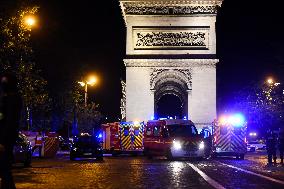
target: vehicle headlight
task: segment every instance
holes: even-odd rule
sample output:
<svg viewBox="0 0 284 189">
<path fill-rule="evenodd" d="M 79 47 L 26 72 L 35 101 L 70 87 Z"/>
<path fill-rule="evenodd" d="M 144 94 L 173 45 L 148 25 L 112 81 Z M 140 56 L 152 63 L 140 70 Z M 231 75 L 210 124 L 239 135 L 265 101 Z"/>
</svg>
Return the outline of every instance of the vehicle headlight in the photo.
<svg viewBox="0 0 284 189">
<path fill-rule="evenodd" d="M 199 149 L 202 150 L 200 149 L 204 149 L 205 145 L 203 141 L 199 144 Z"/>
<path fill-rule="evenodd" d="M 180 150 L 182 147 L 180 142 L 178 141 L 173 141 L 173 148 L 177 150 Z"/>
</svg>

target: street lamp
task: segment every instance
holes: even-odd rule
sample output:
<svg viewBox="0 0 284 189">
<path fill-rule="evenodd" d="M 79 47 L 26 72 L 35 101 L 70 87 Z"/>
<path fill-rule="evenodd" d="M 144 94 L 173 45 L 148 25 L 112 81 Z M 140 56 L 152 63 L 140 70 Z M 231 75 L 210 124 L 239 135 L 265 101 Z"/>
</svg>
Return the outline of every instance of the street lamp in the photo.
<svg viewBox="0 0 284 189">
<path fill-rule="evenodd" d="M 271 85 L 277 86 L 281 84 L 282 83 L 276 82 L 275 82 L 273 78 L 268 78 L 267 81 L 268 84 Z"/>
<path fill-rule="evenodd" d="M 97 78 L 94 76 L 90 76 L 88 79 L 88 80 L 77 82 L 83 87 L 85 87 L 85 106 L 87 106 L 87 99 L 88 85 L 92 86 L 96 84 L 97 82 Z"/>
<path fill-rule="evenodd" d="M 273 85 L 274 81 L 272 78 L 268 78 L 267 81 L 267 83 L 271 85 L 272 83 Z"/>
<path fill-rule="evenodd" d="M 21 16 L 19 24 L 19 27 L 22 33 L 23 32 L 25 33 L 22 35 L 26 35 L 23 37 L 26 37 L 29 41 L 30 35 L 30 34 L 25 32 L 31 32 L 32 28 L 35 26 L 36 22 L 36 17 L 32 14 L 29 14 Z M 27 116 L 26 120 L 27 122 L 27 128 L 29 131 L 31 126 L 32 128 L 32 111 L 30 106 L 26 106 Z M 24 55 L 20 54 L 20 61 L 22 64 L 23 60 L 23 56 Z"/>
<path fill-rule="evenodd" d="M 27 26 L 31 27 L 35 25 L 36 21 L 36 19 L 32 16 L 28 16 L 25 18 L 25 22 Z"/>
<path fill-rule="evenodd" d="M 29 14 L 24 16 L 23 15 L 21 23 L 21 27 L 25 30 L 31 31 L 31 29 L 35 27 L 37 23 L 37 19 L 35 15 L 33 14 Z"/>
</svg>

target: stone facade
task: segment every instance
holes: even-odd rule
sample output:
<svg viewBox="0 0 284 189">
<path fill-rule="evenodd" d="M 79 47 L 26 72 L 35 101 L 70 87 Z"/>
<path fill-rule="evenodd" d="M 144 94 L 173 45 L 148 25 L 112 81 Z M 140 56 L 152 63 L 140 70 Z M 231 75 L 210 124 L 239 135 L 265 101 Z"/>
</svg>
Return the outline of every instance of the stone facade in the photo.
<svg viewBox="0 0 284 189">
<path fill-rule="evenodd" d="M 222 0 L 178 0 L 174 1 L 166 0 L 120 0 L 120 4 L 127 28 L 126 57 L 124 61 L 126 68 L 126 121 L 137 120 L 146 121 L 152 118 L 156 111 L 155 107 L 158 100 L 165 94 L 172 94 L 177 96 L 181 99 L 184 109 L 183 113 L 198 125 L 202 126 L 211 123 L 216 117 L 216 65 L 218 61 L 216 58 L 216 35 L 215 26 L 217 10 L 221 6 Z"/>
</svg>

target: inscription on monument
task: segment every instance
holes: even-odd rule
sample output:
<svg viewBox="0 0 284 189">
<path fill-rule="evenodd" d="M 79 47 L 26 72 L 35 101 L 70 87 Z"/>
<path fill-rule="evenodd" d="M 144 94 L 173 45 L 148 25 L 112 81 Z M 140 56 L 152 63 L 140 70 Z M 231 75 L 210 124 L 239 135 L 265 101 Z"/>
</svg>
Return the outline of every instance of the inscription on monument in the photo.
<svg viewBox="0 0 284 189">
<path fill-rule="evenodd" d="M 211 6 L 207 5 L 199 6 L 192 6 L 194 5 L 188 6 L 176 6 L 172 7 L 168 6 L 147 6 L 131 4 L 125 4 L 125 14 L 134 15 L 181 15 L 190 14 L 188 15 L 195 14 L 217 14 L 217 6 Z"/>
<path fill-rule="evenodd" d="M 167 50 L 184 49 L 190 49 L 207 50 L 209 45 L 209 28 L 199 29 L 192 28 L 190 29 L 182 29 L 178 30 L 172 29 L 134 29 L 133 32 L 134 46 L 134 50 L 154 50 L 154 49 L 158 50 L 163 49 Z"/>
</svg>

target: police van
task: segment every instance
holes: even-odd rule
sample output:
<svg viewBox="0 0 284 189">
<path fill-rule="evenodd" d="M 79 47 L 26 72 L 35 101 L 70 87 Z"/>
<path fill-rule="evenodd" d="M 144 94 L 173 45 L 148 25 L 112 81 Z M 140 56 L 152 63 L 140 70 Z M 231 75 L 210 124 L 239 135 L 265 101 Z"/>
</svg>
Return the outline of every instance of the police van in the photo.
<svg viewBox="0 0 284 189">
<path fill-rule="evenodd" d="M 205 148 L 205 144 L 203 140 L 203 136 L 199 135 L 197 130 L 193 122 L 189 120 L 184 120 L 169 119 L 165 120 L 154 120 L 148 121 L 145 127 L 144 136 L 144 154 L 150 158 L 154 156 L 164 156 L 168 159 L 190 157 L 204 157 Z"/>
<path fill-rule="evenodd" d="M 246 136 L 247 128 L 247 124 L 243 115 L 239 114 L 234 114 L 236 115 L 225 115 L 220 117 L 220 119 L 214 121 L 213 124 L 213 138 L 214 136 L 213 143 L 213 155 L 216 156 L 234 156 L 238 159 L 242 159 L 243 161 L 246 151 L 247 153 L 247 141 Z"/>
</svg>

